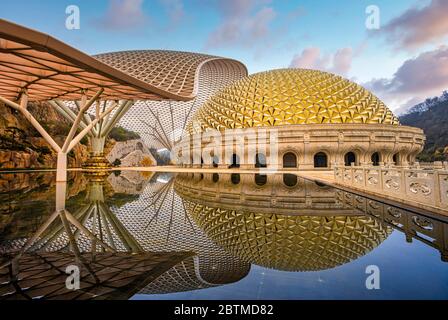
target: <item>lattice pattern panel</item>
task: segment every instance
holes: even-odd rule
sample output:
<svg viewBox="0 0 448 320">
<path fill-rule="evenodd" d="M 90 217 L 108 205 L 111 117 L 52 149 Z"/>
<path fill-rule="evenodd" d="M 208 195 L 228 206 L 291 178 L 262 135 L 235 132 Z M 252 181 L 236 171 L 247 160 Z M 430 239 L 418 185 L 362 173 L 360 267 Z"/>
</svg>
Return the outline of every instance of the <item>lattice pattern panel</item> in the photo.
<svg viewBox="0 0 448 320">
<path fill-rule="evenodd" d="M 245 67 L 240 63 L 235 61 L 213 56 L 196 53 L 174 51 L 158 50 L 139 50 L 135 51 L 125 51 L 108 53 L 96 55 L 93 57 L 109 65 L 138 79 L 151 84 L 161 89 L 186 97 L 194 97 L 197 89 L 197 73 L 203 63 L 216 59 L 222 59 L 240 70 L 240 72 L 245 72 Z"/>
<path fill-rule="evenodd" d="M 214 60 L 204 63 L 199 71 L 198 92 L 196 98 L 192 101 L 183 102 L 177 101 L 137 101 L 133 107 L 124 115 L 119 124 L 125 128 L 140 133 L 147 146 L 159 149 L 164 148 L 171 149 L 175 141 L 180 139 L 188 122 L 200 106 L 211 96 L 221 89 L 242 78 L 247 75 L 247 71 L 238 63 L 232 61 L 221 59 L 223 60 Z"/>
<path fill-rule="evenodd" d="M 280 69 L 255 74 L 242 79 L 227 87 L 211 98 L 200 108 L 193 119 L 194 131 L 201 131 L 211 129 L 223 130 L 237 128 L 299 124 L 342 123 L 369 123 L 398 124 L 398 118 L 375 96 L 367 90 L 353 82 L 336 75 L 321 71 L 305 69 Z M 189 130 L 193 129 L 190 123 Z"/>
<path fill-rule="evenodd" d="M 188 257 L 187 253 L 165 253 L 161 254 L 149 253 L 138 254 L 114 253 L 98 253 L 94 255 L 88 253 L 81 256 L 83 264 L 77 263 L 73 254 L 65 252 L 27 254 L 21 257 L 18 263 L 18 274 L 14 274 L 11 268 L 7 267 L 0 270 L 0 300 L 43 299 L 75 299 L 79 300 L 104 299 L 128 299 L 146 284 L 152 281 L 174 265 Z M 80 290 L 70 290 L 66 288 L 66 267 L 70 265 L 77 265 L 80 269 Z"/>
</svg>

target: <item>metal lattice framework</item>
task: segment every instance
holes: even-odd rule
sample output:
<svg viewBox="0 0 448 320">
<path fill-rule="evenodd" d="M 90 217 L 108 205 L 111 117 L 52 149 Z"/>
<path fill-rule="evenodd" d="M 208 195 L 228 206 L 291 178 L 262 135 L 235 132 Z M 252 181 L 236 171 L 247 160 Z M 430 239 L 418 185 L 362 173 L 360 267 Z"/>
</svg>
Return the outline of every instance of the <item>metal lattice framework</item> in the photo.
<svg viewBox="0 0 448 320">
<path fill-rule="evenodd" d="M 121 99 L 163 99 L 167 98 L 180 99 L 188 99 L 183 96 L 166 91 L 151 84 L 138 79 L 107 65 L 88 55 L 81 52 L 50 36 L 28 28 L 0 19 L 0 96 L 10 100 L 16 100 L 20 98 L 24 90 L 26 90 L 30 101 L 45 101 L 57 98 L 62 98 L 68 100 L 79 100 L 84 95 L 94 95 L 99 88 L 103 88 L 102 99 L 116 100 Z"/>
<path fill-rule="evenodd" d="M 316 70 L 302 69 L 280 69 L 255 74 L 244 78 L 227 87 L 215 95 L 200 108 L 193 119 L 193 127 L 189 124 L 189 131 L 219 130 L 254 127 L 300 124 L 307 124 L 364 123 L 371 124 L 375 123 L 392 124 L 398 124 L 398 120 L 388 108 L 375 96 L 367 90 L 355 83 L 336 75 Z"/>
<path fill-rule="evenodd" d="M 199 107 L 211 96 L 221 89 L 242 78 L 247 76 L 247 69 L 243 64 L 235 60 L 196 53 L 172 51 L 152 50 L 143 50 L 108 53 L 94 56 L 99 60 L 139 79 L 157 86 L 173 93 L 180 94 L 193 99 L 189 101 L 171 101 L 142 100 L 136 101 L 133 107 L 120 117 L 119 125 L 127 129 L 140 133 L 147 146 L 159 149 L 165 148 L 171 150 L 176 141 L 180 138 L 188 122 Z"/>
</svg>

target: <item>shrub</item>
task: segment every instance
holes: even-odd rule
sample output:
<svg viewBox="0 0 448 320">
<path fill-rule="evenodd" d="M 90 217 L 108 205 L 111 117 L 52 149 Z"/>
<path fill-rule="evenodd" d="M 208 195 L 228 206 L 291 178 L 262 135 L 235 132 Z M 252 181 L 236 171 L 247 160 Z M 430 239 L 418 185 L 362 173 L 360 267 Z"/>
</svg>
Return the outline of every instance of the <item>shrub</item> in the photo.
<svg viewBox="0 0 448 320">
<path fill-rule="evenodd" d="M 140 135 L 137 133 L 126 129 L 122 127 L 118 126 L 119 127 L 114 127 L 111 131 L 109 135 L 110 138 L 112 138 L 117 141 L 126 141 L 130 140 L 139 139 Z"/>
</svg>

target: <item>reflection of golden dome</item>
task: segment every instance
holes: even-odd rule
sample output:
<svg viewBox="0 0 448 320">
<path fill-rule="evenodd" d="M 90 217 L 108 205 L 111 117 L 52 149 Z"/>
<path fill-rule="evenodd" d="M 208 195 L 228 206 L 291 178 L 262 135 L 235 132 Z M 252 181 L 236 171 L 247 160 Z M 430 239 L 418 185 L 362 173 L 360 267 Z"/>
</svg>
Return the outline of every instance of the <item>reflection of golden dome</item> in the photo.
<svg viewBox="0 0 448 320">
<path fill-rule="evenodd" d="M 193 119 L 193 126 L 196 132 L 211 129 L 222 130 L 226 129 L 296 124 L 346 123 L 369 123 L 398 124 L 398 120 L 388 108 L 380 100 L 367 90 L 353 82 L 333 74 L 316 70 L 302 69 L 280 69 L 255 74 L 244 78 L 229 86 L 212 97 L 200 108 Z"/>
<path fill-rule="evenodd" d="M 290 216 L 275 214 L 265 214 L 214 208 L 187 201 L 189 211 L 210 238 L 240 259 L 263 266 L 281 270 L 294 271 L 311 271 L 328 269 L 341 265 L 366 254 L 379 245 L 391 232 L 390 228 L 385 228 L 376 220 L 367 216 Z"/>
</svg>

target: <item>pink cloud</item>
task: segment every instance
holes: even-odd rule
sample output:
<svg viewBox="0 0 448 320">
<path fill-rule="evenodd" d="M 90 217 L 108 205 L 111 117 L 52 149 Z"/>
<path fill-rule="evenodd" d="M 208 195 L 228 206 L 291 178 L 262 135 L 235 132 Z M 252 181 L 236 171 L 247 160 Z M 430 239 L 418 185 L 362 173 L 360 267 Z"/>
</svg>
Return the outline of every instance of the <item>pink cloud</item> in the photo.
<svg viewBox="0 0 448 320">
<path fill-rule="evenodd" d="M 218 9 L 221 15 L 222 20 L 219 26 L 210 34 L 206 43 L 206 47 L 211 48 L 225 47 L 231 45 L 252 46 L 269 35 L 269 23 L 275 18 L 276 13 L 272 7 L 264 6 L 260 8 L 259 5 L 268 3 L 270 1 L 242 0 L 229 0 L 225 1 L 218 1 Z"/>
<path fill-rule="evenodd" d="M 411 103 L 412 101 L 423 100 L 428 97 L 437 95 L 443 90 L 448 88 L 448 46 L 441 46 L 435 50 L 424 52 L 420 54 L 415 58 L 406 60 L 397 70 L 392 78 L 375 79 L 363 84 L 382 99 L 393 107 L 401 107 Z"/>
<path fill-rule="evenodd" d="M 143 0 L 110 0 L 108 8 L 105 14 L 97 23 L 100 27 L 105 29 L 122 30 L 126 30 L 133 29 L 140 26 L 145 24 L 148 19 L 143 10 Z"/>
<path fill-rule="evenodd" d="M 327 55 L 321 53 L 321 50 L 317 47 L 311 47 L 304 49 L 301 53 L 294 56 L 290 64 L 290 67 L 297 68 L 305 68 L 323 70 L 342 75 L 346 76 L 349 72 L 351 68 L 353 56 L 353 51 L 350 47 L 339 49 L 336 53 Z"/>
<path fill-rule="evenodd" d="M 414 49 L 422 46 L 428 43 L 433 43 L 448 37 L 448 1 L 444 0 L 432 0 L 428 6 L 421 8 L 412 8 L 408 10 L 401 15 L 393 19 L 382 28 L 385 32 L 379 34 L 384 34 L 388 42 L 392 43 L 399 48 Z"/>
</svg>

